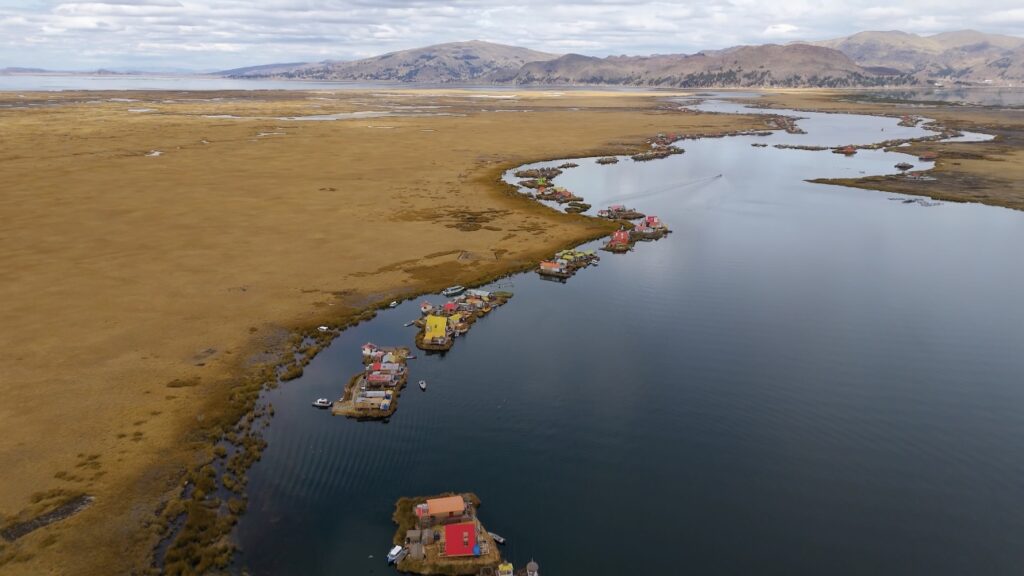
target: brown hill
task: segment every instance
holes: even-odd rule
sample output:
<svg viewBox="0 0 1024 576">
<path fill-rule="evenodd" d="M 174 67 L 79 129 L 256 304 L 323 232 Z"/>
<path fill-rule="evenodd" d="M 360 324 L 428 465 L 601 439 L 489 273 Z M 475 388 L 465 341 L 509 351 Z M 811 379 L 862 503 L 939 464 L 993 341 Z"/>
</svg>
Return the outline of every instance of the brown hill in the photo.
<svg viewBox="0 0 1024 576">
<path fill-rule="evenodd" d="M 704 52 L 691 55 L 658 55 L 646 57 L 620 57 L 596 58 L 572 54 L 544 62 L 527 63 L 516 75 L 495 79 L 520 84 L 605 84 L 684 87 L 769 86 L 789 87 L 802 86 L 830 87 L 903 84 L 913 81 L 909 77 L 888 73 L 884 70 L 869 70 L 855 63 L 841 52 L 828 48 L 803 44 L 785 45 L 742 46 L 725 50 Z"/>
<path fill-rule="evenodd" d="M 1014 64 L 1020 62 L 1019 49 L 1024 47 L 1024 38 L 965 30 L 924 36 L 897 31 L 881 31 L 863 32 L 847 37 L 813 43 L 817 45 L 840 50 L 858 64 L 868 67 L 878 66 L 891 68 L 916 75 L 919 79 L 946 79 L 982 82 L 987 80 L 1016 81 L 1024 80 L 1024 76 Z"/>
<path fill-rule="evenodd" d="M 356 61 L 326 61 L 318 63 L 295 65 L 273 65 L 226 71 L 222 75 L 247 78 L 270 77 L 297 79 L 363 81 L 389 81 L 443 83 L 487 80 L 494 75 L 507 75 L 516 71 L 526 63 L 554 59 L 557 55 L 522 48 L 480 41 L 450 43 L 394 52 Z"/>
</svg>

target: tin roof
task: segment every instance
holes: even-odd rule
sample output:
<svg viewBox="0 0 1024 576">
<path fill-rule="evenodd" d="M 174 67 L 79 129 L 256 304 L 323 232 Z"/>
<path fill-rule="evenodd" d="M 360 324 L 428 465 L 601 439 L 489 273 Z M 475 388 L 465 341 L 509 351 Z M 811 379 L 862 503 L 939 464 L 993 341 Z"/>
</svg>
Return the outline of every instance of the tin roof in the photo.
<svg viewBox="0 0 1024 576">
<path fill-rule="evenodd" d="M 461 496 L 455 495 L 446 497 L 430 499 L 426 500 L 428 514 L 432 515 L 447 514 L 455 512 L 462 513 L 465 509 L 465 502 Z"/>
<path fill-rule="evenodd" d="M 467 523 L 451 524 L 445 526 L 445 556 L 466 556 L 478 554 L 478 549 L 476 545 L 476 532 L 474 523 L 468 521 Z"/>
</svg>

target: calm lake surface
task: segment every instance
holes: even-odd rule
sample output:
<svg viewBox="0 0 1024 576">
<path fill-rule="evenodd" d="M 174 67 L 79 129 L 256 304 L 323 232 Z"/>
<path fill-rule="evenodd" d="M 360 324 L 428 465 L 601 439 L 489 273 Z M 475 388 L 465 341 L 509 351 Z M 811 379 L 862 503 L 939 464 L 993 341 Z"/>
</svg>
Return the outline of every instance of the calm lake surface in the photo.
<svg viewBox="0 0 1024 576">
<path fill-rule="evenodd" d="M 1015 108 L 1024 107 L 1024 87 L 970 87 L 953 86 L 949 87 L 936 87 L 909 89 L 898 89 L 863 92 L 867 98 L 885 101 L 909 101 L 955 103 L 999 107 Z"/>
<path fill-rule="evenodd" d="M 601 263 L 560 285 L 526 273 L 501 282 L 516 294 L 510 303 L 476 324 L 446 356 L 423 356 L 410 362 L 412 380 L 428 379 L 428 392 L 407 388 L 390 423 L 362 423 L 331 416 L 309 406 L 315 397 L 337 397 L 349 375 L 361 369 L 359 344 L 412 345 L 418 300 L 407 303 L 343 334 L 308 366 L 304 376 L 264 395 L 276 408 L 263 458 L 249 473 L 249 508 L 237 527 L 241 566 L 253 574 L 382 574 L 394 527 L 389 519 L 398 496 L 474 490 L 484 501 L 479 514 L 487 527 L 509 539 L 504 551 L 518 566 L 535 557 L 543 574 L 1019 574 L 1024 562 L 1024 275 L 1024 214 L 1000 208 L 945 203 L 931 208 L 889 200 L 898 195 L 805 183 L 804 178 L 890 173 L 908 156 L 868 150 L 849 158 L 830 153 L 751 147 L 751 143 L 855 144 L 928 133 L 884 118 L 800 113 L 806 134 L 683 141 L 686 154 L 652 162 L 598 166 L 589 158 L 555 180 L 599 207 L 619 201 L 664 219 L 675 233 L 623 256 L 603 254 Z M 702 108 L 729 112 L 739 105 L 708 101 Z"/>
</svg>

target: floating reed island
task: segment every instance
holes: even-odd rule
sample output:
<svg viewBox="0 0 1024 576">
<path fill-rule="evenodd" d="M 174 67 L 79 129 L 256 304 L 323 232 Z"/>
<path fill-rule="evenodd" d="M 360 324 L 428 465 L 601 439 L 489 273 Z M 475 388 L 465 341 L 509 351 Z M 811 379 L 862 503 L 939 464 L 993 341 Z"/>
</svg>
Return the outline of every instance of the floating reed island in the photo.
<svg viewBox="0 0 1024 576">
<path fill-rule="evenodd" d="M 923 120 L 920 116 L 907 115 L 903 115 L 900 120 L 898 124 L 899 126 L 908 127 L 915 127 Z"/>
<path fill-rule="evenodd" d="M 651 150 L 632 155 L 631 159 L 638 162 L 655 160 L 665 158 L 670 156 L 684 153 L 685 149 L 670 145 L 668 146 L 661 146 L 652 148 Z"/>
<path fill-rule="evenodd" d="M 400 572 L 422 574 L 474 575 L 479 574 L 511 576 L 514 572 L 511 564 L 503 563 L 497 544 L 505 539 L 487 531 L 477 515 L 480 499 L 473 493 L 454 494 L 450 493 L 431 497 L 402 497 L 396 503 L 392 518 L 397 527 L 387 559 L 389 564 L 395 564 Z M 533 570 L 531 576 L 538 574 L 536 564 L 531 561 Z"/>
<path fill-rule="evenodd" d="M 550 180 L 561 174 L 562 174 L 562 169 L 553 167 L 545 167 L 543 168 L 536 168 L 519 170 L 514 173 L 515 177 L 523 179 L 537 179 L 542 178 Z"/>
<path fill-rule="evenodd" d="M 595 250 L 578 250 L 572 249 L 557 252 L 553 259 L 540 262 L 537 272 L 541 277 L 563 281 L 571 277 L 579 270 L 596 264 L 600 259 Z"/>
<path fill-rule="evenodd" d="M 776 144 L 772 146 L 777 149 L 791 149 L 811 151 L 826 151 L 831 149 L 827 146 L 807 145 L 783 144 Z M 761 145 L 766 147 L 766 144 Z"/>
<path fill-rule="evenodd" d="M 624 228 L 614 232 L 609 240 L 601 249 L 613 253 L 625 253 L 631 250 L 635 242 L 631 237 L 628 230 Z"/>
<path fill-rule="evenodd" d="M 541 177 L 541 178 L 522 180 L 517 184 L 520 186 L 526 188 L 533 189 L 537 189 L 541 187 L 545 187 L 549 185 L 548 179 Z"/>
<path fill-rule="evenodd" d="M 362 345 L 362 355 L 365 366 L 364 370 L 352 376 L 345 387 L 342 397 L 333 403 L 331 410 L 332 414 L 366 420 L 386 419 L 392 415 L 397 408 L 397 400 L 408 380 L 407 360 L 410 356 L 410 349 L 406 347 L 380 347 L 372 343 Z"/>
<path fill-rule="evenodd" d="M 534 195 L 536 199 L 556 202 L 562 204 L 573 202 L 577 203 L 581 202 L 583 198 L 574 194 L 565 188 L 556 186 L 549 187 L 544 185 L 540 185 Z"/>
<path fill-rule="evenodd" d="M 413 323 L 420 328 L 415 339 L 416 348 L 426 351 L 444 352 L 451 349 L 457 336 L 461 336 L 467 333 L 473 323 L 507 302 L 512 296 L 512 292 L 500 291 L 490 292 L 476 289 L 467 291 L 438 306 L 428 301 L 421 302 L 420 310 L 423 317 Z"/>
<path fill-rule="evenodd" d="M 663 237 L 672 231 L 657 216 L 649 215 L 643 217 L 642 221 L 636 224 L 626 223 L 620 230 L 616 231 L 601 249 L 613 253 L 628 253 L 638 241 L 654 241 Z"/>
<path fill-rule="evenodd" d="M 673 145 L 676 142 L 683 139 L 683 135 L 660 133 L 655 136 L 646 140 L 652 149 L 629 156 L 634 161 L 650 161 L 665 158 L 672 155 L 681 154 L 686 150 Z"/>
<path fill-rule="evenodd" d="M 770 115 L 765 120 L 766 124 L 775 129 L 783 130 L 788 133 L 793 134 L 806 134 L 806 132 L 797 125 L 797 120 L 800 120 L 801 118 L 792 117 L 780 115 Z"/>
<path fill-rule="evenodd" d="M 644 214 L 636 210 L 620 204 L 610 206 L 606 209 L 599 210 L 597 214 L 598 217 L 614 220 L 634 220 L 644 218 Z"/>
<path fill-rule="evenodd" d="M 631 239 L 635 241 L 656 241 L 672 231 L 660 220 L 659 216 L 649 215 L 643 218 L 641 222 L 635 225 L 629 232 Z"/>
<path fill-rule="evenodd" d="M 565 213 L 581 213 L 589 210 L 592 206 L 591 204 L 580 201 L 570 201 L 564 209 Z"/>
</svg>

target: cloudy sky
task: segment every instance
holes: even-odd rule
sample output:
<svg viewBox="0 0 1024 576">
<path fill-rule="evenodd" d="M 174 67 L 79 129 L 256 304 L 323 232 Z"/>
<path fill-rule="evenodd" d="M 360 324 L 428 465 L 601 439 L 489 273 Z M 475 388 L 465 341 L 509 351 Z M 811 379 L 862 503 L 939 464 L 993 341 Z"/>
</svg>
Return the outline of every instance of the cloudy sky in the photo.
<svg viewBox="0 0 1024 576">
<path fill-rule="evenodd" d="M 275 62 L 350 59 L 441 42 L 475 39 L 520 45 L 553 52 L 574 52 L 592 55 L 690 52 L 736 45 L 836 37 L 862 30 L 900 29 L 921 34 L 968 28 L 1024 36 L 1024 3 L 1020 0 L 986 0 L 982 10 L 976 0 L 770 0 L 633 1 L 615 0 L 520 0 L 500 2 L 473 0 L 99 0 L 84 1 L 0 0 L 0 66 L 27 66 L 54 69 L 135 68 L 217 69 Z"/>
</svg>

